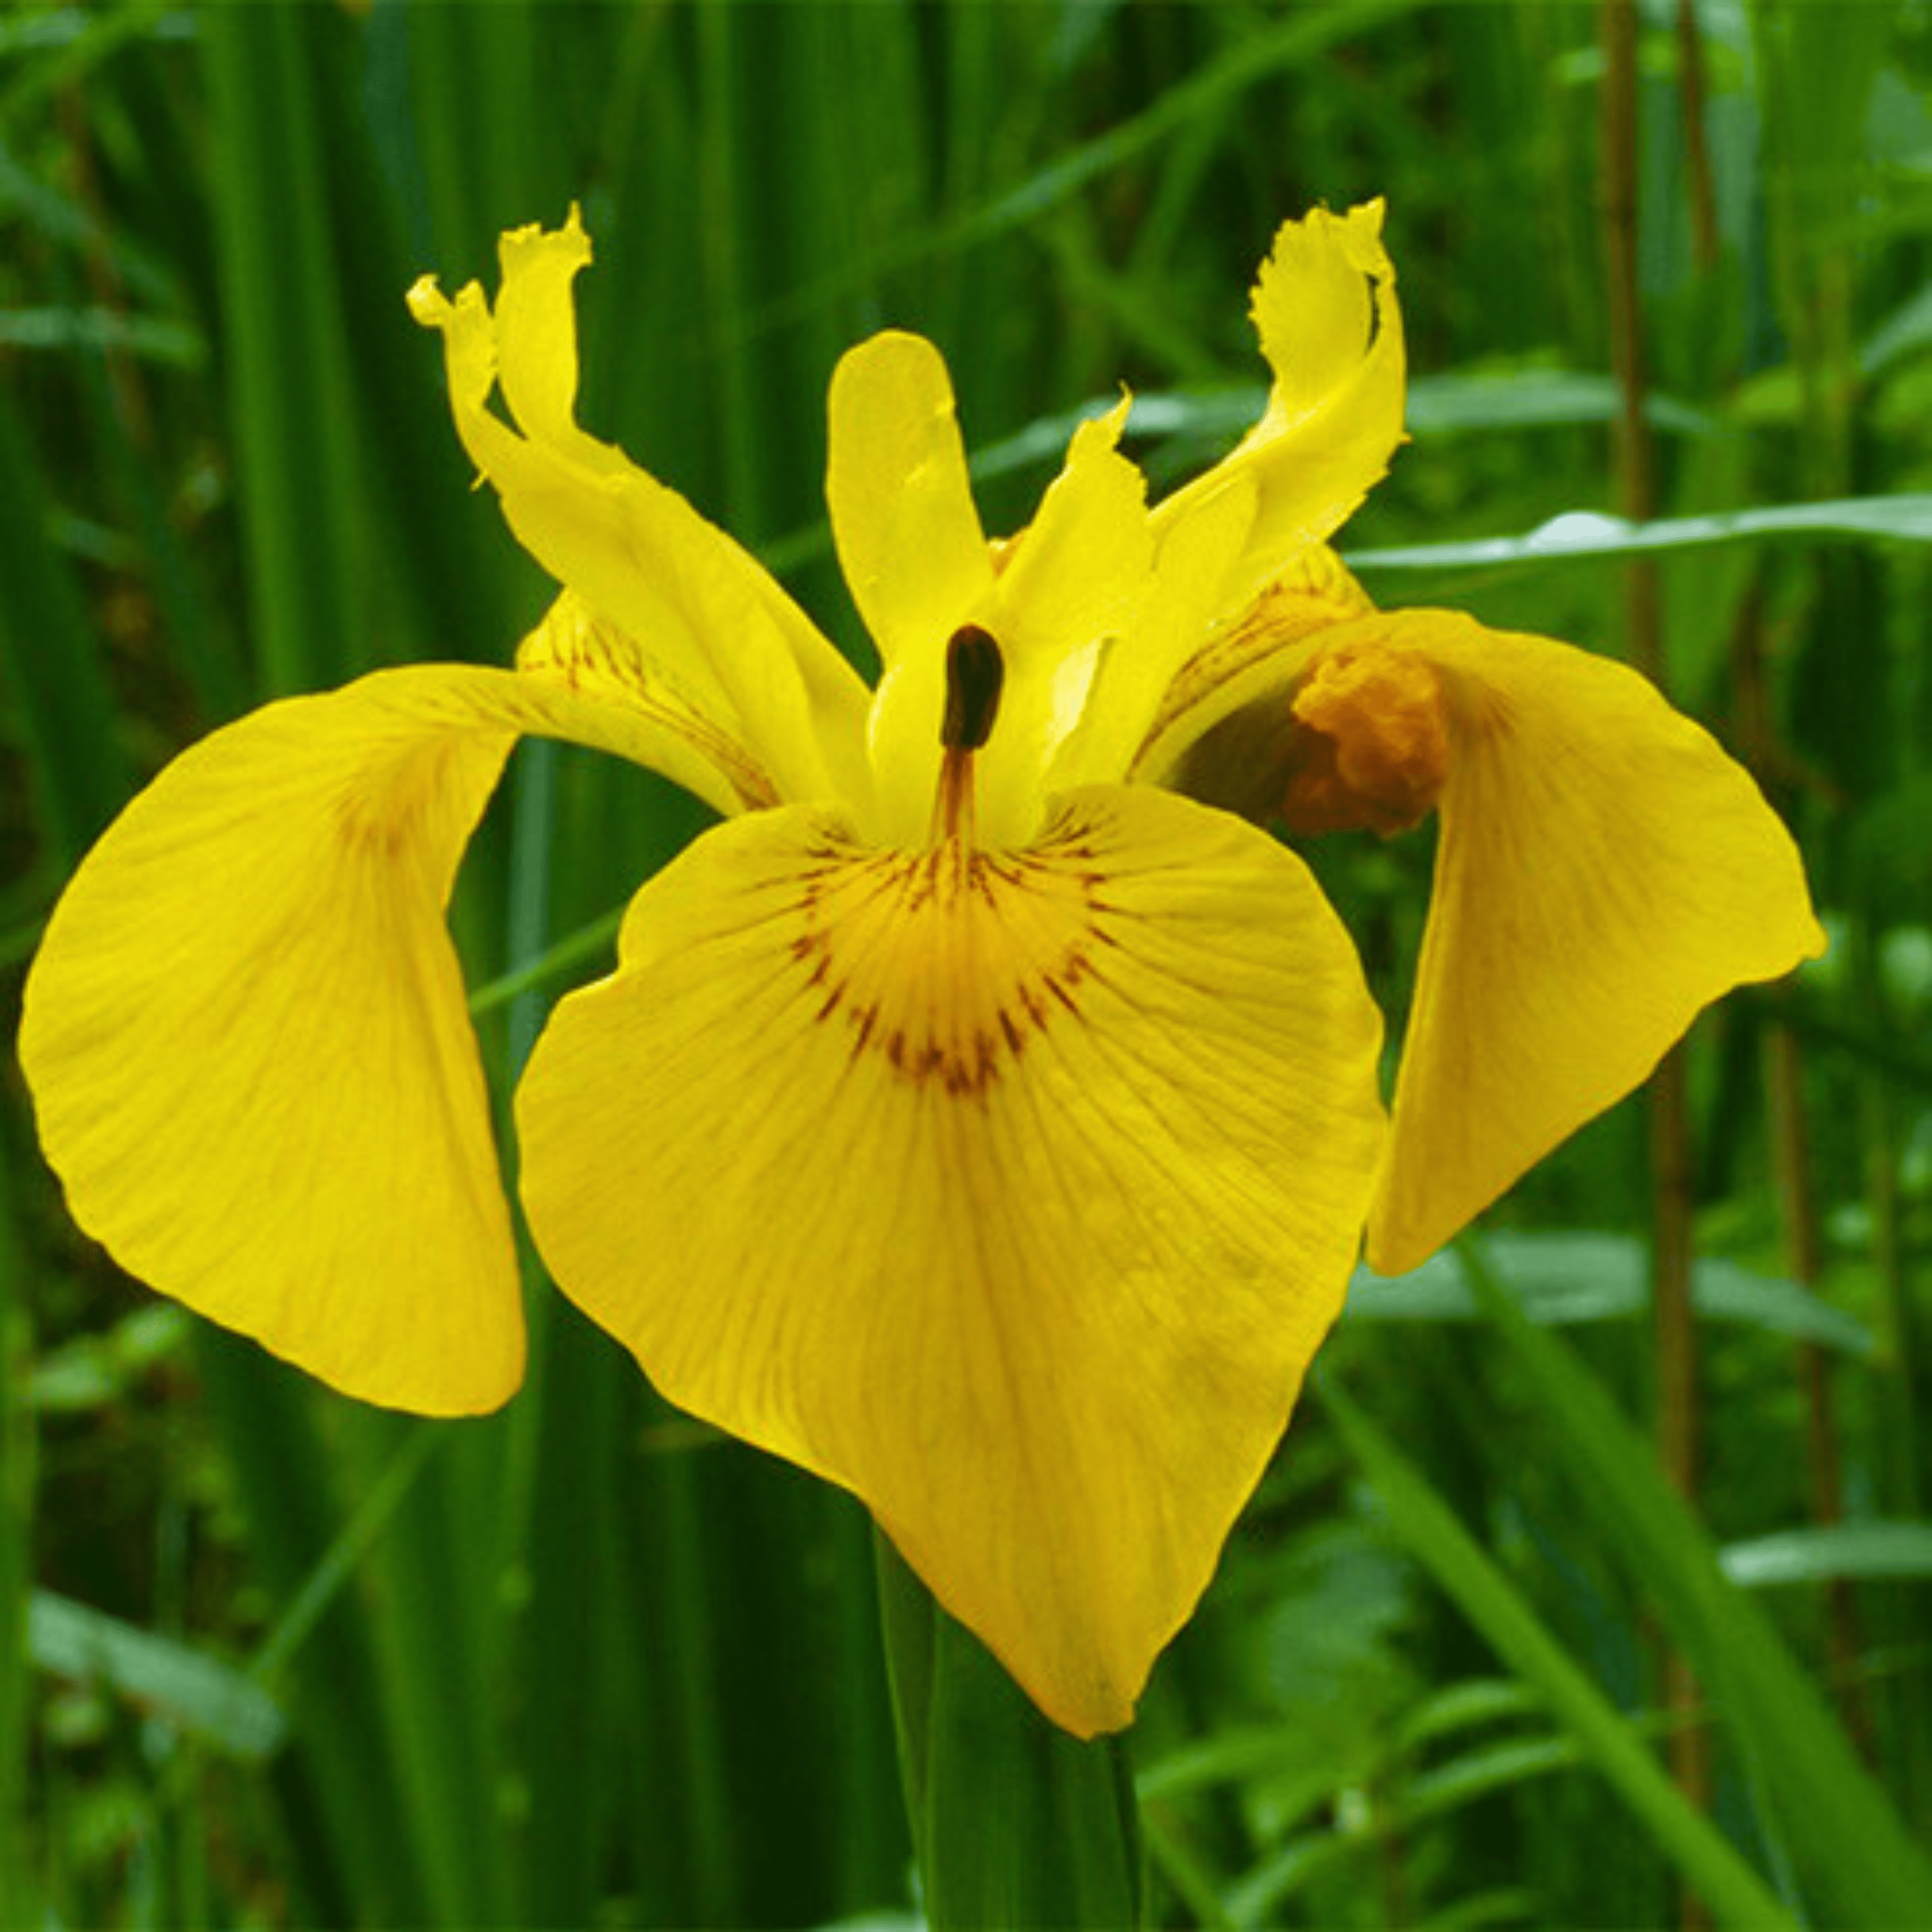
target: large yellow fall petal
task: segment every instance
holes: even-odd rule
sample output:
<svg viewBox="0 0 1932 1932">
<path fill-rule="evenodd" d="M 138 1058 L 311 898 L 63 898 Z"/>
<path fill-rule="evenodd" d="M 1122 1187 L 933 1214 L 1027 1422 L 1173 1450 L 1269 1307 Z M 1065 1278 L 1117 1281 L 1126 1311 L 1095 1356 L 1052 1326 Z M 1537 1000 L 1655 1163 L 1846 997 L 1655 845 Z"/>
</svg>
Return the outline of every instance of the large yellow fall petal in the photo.
<svg viewBox="0 0 1932 1932">
<path fill-rule="evenodd" d="M 1396 1090 L 1390 1147 L 1370 1230 L 1370 1262 L 1385 1273 L 1412 1268 L 1571 1132 L 1639 1085 L 1704 1006 L 1739 984 L 1773 979 L 1824 950 L 1796 847 L 1748 773 L 1630 668 L 1542 638 L 1491 632 L 1459 614 L 1418 610 L 1382 615 L 1328 633 L 1322 647 L 1381 638 L 1426 658 L 1441 676 L 1450 748 L 1435 885 Z"/>
<path fill-rule="evenodd" d="M 563 1001 L 538 1045 L 518 1097 L 525 1205 L 541 1249 L 563 1289 L 627 1346 L 674 1402 L 859 1494 L 945 1604 L 981 1636 L 1051 1718 L 1082 1736 L 1124 1726 L 1154 1656 L 1187 1616 L 1285 1424 L 1306 1366 L 1340 1310 L 1380 1142 L 1374 1071 L 1381 1028 L 1347 940 L 1298 860 L 1238 820 L 1155 791 L 1098 787 L 1070 794 L 1036 844 L 1009 855 L 868 848 L 829 814 L 800 810 L 741 818 L 706 835 L 634 902 L 616 975 Z"/>
<path fill-rule="evenodd" d="M 336 693 L 276 704 L 212 735 L 176 760 L 108 830 L 58 904 L 27 986 L 21 1050 L 48 1159 L 64 1183 L 73 1214 L 132 1274 L 364 1400 L 434 1413 L 478 1412 L 500 1404 L 520 1379 L 524 1348 L 516 1263 L 494 1150 L 483 1077 L 443 912 L 457 862 L 518 732 L 538 731 L 598 744 L 675 770 L 682 758 L 728 808 L 762 785 L 748 760 L 711 770 L 650 686 L 611 679 L 596 624 L 566 599 L 525 649 L 545 668 L 527 672 L 430 666 L 382 672 Z"/>
<path fill-rule="evenodd" d="M 1336 217 L 1322 209 L 1283 225 L 1253 290 L 1252 315 L 1274 380 L 1265 414 L 1228 458 L 1162 502 L 1154 513 L 1156 532 L 1162 537 L 1240 476 L 1252 478 L 1259 503 L 1246 551 L 1229 580 L 1228 604 L 1238 608 L 1306 545 L 1328 538 L 1352 513 L 1384 472 L 1402 435 L 1406 358 L 1393 266 L 1381 239 L 1384 204 L 1378 200 Z"/>
</svg>

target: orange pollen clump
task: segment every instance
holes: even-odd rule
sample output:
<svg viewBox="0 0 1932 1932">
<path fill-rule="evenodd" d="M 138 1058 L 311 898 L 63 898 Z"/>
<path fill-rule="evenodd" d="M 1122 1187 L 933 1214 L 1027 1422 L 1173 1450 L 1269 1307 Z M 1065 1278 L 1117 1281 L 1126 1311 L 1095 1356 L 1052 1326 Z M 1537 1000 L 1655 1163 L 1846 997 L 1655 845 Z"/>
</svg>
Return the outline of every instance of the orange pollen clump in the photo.
<svg viewBox="0 0 1932 1932">
<path fill-rule="evenodd" d="M 1338 649 L 1318 657 L 1292 698 L 1291 709 L 1296 722 L 1292 770 L 1280 811 L 1289 831 L 1306 834 L 1367 829 L 1386 837 L 1414 826 L 1436 806 L 1447 780 L 1449 746 L 1443 694 L 1438 674 L 1426 661 L 1414 652 L 1372 644 Z"/>
</svg>

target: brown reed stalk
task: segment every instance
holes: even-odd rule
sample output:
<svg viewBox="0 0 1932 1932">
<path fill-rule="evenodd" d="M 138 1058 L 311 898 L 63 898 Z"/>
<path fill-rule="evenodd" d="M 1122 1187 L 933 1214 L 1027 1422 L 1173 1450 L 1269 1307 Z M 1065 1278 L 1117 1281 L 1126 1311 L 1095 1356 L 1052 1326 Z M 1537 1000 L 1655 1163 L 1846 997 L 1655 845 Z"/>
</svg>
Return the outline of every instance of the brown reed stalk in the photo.
<svg viewBox="0 0 1932 1932">
<path fill-rule="evenodd" d="M 1873 1256 L 1878 1283 L 1880 1338 L 1888 1370 L 1881 1383 L 1882 1434 L 1889 1510 L 1906 1520 L 1917 1520 L 1924 1511 L 1916 1419 L 1919 1412 L 1922 1335 L 1909 1274 L 1905 1199 L 1898 1149 L 1902 1136 L 1890 1088 L 1884 1075 L 1865 1069 L 1859 1079 L 1861 1131 L 1866 1150 L 1865 1191 L 1873 1223 Z M 1882 1012 L 1870 934 L 1859 934 L 1853 965 L 1860 997 L 1868 1012 Z"/>
<path fill-rule="evenodd" d="M 1791 334 L 1804 429 L 1802 444 L 1806 494 L 1822 500 L 1849 494 L 1856 486 L 1855 433 L 1860 377 L 1853 347 L 1855 277 L 1852 252 L 1834 223 L 1837 208 L 1818 202 L 1819 184 L 1787 154 L 1772 177 L 1777 184 L 1782 312 Z M 1804 1053 L 1797 1034 L 1783 1020 L 1773 1020 L 1768 1040 L 1766 1072 L 1789 1272 L 1804 1286 L 1816 1287 L 1823 1267 L 1804 1095 Z M 1793 1364 L 1804 1418 L 1809 1513 L 1814 1523 L 1828 1527 L 1843 1518 L 1840 1444 L 1828 1357 L 1814 1343 L 1799 1343 Z M 1834 1577 L 1825 1586 L 1826 1641 L 1828 1670 L 1846 1730 L 1868 1762 L 1875 1762 L 1876 1733 L 1860 1668 L 1861 1643 L 1857 1598 L 1849 1580 Z M 1772 724 L 1761 640 L 1752 638 L 1749 650 L 1736 655 L 1741 698 L 1750 699 L 1754 717 L 1747 754 L 1761 776 L 1774 779 L 1785 761 Z M 1862 962 L 1869 927 L 1862 915 L 1857 924 L 1854 976 Z M 1882 1270 L 1887 1228 L 1880 1226 L 1874 1258 Z M 1821 560 L 1814 561 L 1820 592 L 1832 582 Z"/>
<path fill-rule="evenodd" d="M 1815 1291 L 1823 1276 L 1824 1244 L 1819 1218 L 1804 1088 L 1804 1047 L 1790 1022 L 1774 1016 L 1767 1025 L 1765 1072 L 1786 1269 L 1792 1280 Z M 1729 653 L 1736 701 L 1738 747 L 1778 804 L 1778 776 L 1786 764 L 1776 735 L 1765 658 L 1763 579 L 1758 574 L 1741 606 Z M 1816 1343 L 1802 1340 L 1796 1346 L 1795 1365 L 1804 1418 L 1809 1519 L 1822 1527 L 1843 1520 L 1841 1457 L 1828 1357 Z M 1856 1600 L 1850 1582 L 1838 1576 L 1825 1586 L 1828 1670 L 1847 1732 L 1868 1761 L 1875 1762 L 1876 1742 L 1870 1708 L 1860 1667 L 1861 1643 Z"/>
<path fill-rule="evenodd" d="M 1705 117 L 1706 92 L 1702 39 L 1696 20 L 1696 0 L 1678 0 L 1676 17 L 1679 94 L 1684 128 L 1686 183 L 1690 213 L 1694 258 L 1700 273 L 1708 275 L 1718 265 L 1720 249 L 1714 176 Z"/>
<path fill-rule="evenodd" d="M 1636 15 L 1633 0 L 1600 0 L 1598 20 L 1604 68 L 1600 112 L 1598 216 L 1607 290 L 1611 362 L 1618 398 L 1612 446 L 1618 508 L 1631 520 L 1649 520 L 1656 509 L 1654 452 L 1645 411 L 1646 382 L 1638 274 Z M 1702 1414 L 1691 1289 L 1694 1193 L 1690 1118 L 1682 1048 L 1660 1063 L 1647 1094 L 1653 1240 L 1653 1286 L 1659 1455 L 1670 1480 L 1688 1500 L 1696 1500 L 1702 1456 Z M 1702 1696 L 1683 1660 L 1673 1651 L 1665 1654 L 1665 1704 L 1671 1718 L 1669 1756 L 1673 1779 L 1689 1802 L 1707 1810 L 1712 1791 L 1711 1735 L 1697 1717 Z M 1638 558 L 1625 566 L 1624 629 L 1629 661 L 1661 686 L 1666 682 L 1660 588 L 1654 564 Z M 1708 1923 L 1700 1903 L 1687 1892 L 1680 1897 L 1679 1924 L 1688 1930 Z"/>
<path fill-rule="evenodd" d="M 1801 1046 L 1790 1024 L 1774 1019 L 1768 1029 L 1767 1076 L 1789 1270 L 1793 1279 L 1808 1288 L 1816 1287 L 1822 1270 L 1822 1243 L 1816 1208 Z M 1800 1341 L 1795 1364 L 1804 1411 L 1809 1514 L 1814 1524 L 1827 1527 L 1843 1520 L 1841 1463 L 1832 1385 L 1826 1353 L 1816 1342 Z M 1861 1650 L 1856 1604 L 1850 1582 L 1834 1576 L 1825 1586 L 1828 1673 L 1848 1733 L 1868 1762 L 1874 1762 L 1875 1743 L 1870 1708 L 1858 1670 Z"/>
</svg>

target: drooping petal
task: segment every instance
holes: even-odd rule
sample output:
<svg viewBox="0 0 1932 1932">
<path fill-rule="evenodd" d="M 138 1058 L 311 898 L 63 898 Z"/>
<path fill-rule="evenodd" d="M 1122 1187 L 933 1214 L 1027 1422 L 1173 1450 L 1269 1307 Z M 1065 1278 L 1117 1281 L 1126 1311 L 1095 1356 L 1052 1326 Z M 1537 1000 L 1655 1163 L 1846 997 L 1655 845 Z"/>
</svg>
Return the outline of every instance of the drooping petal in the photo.
<svg viewBox="0 0 1932 1932">
<path fill-rule="evenodd" d="M 544 568 L 674 670 L 707 714 L 724 716 L 791 799 L 863 798 L 867 782 L 862 736 L 867 695 L 862 682 L 780 587 L 748 554 L 677 495 L 574 423 L 576 359 L 571 284 L 591 256 L 575 212 L 561 231 L 520 229 L 503 238 L 503 291 L 494 312 L 476 284 L 448 299 L 427 277 L 410 292 L 411 313 L 443 336 L 452 411 L 466 449 L 497 492 L 512 530 Z M 489 409 L 490 391 L 500 381 L 519 426 L 514 430 Z"/>
<path fill-rule="evenodd" d="M 1233 619 L 1205 630 L 1168 685 L 1135 761 L 1135 774 L 1144 782 L 1166 782 L 1198 739 L 1230 714 L 1270 693 L 1283 692 L 1302 675 L 1311 655 L 1309 645 L 1317 634 L 1374 611 L 1375 605 L 1330 548 L 1318 544 L 1301 551 Z"/>
<path fill-rule="evenodd" d="M 528 647 L 547 667 L 529 672 L 430 666 L 379 673 L 338 692 L 276 704 L 214 734 L 176 760 L 122 814 L 89 855 L 56 908 L 28 982 L 20 1047 L 45 1148 L 77 1220 L 134 1274 L 364 1400 L 436 1414 L 483 1411 L 502 1402 L 521 1377 L 523 1337 L 516 1262 L 490 1132 L 485 1084 L 443 914 L 456 865 L 517 733 L 536 730 L 608 746 L 676 772 L 682 755 L 728 806 L 761 783 L 747 760 L 715 770 L 691 751 L 666 705 L 647 687 L 611 679 L 596 626 L 565 599 Z"/>
<path fill-rule="evenodd" d="M 1155 1654 L 1190 1612 L 1286 1420 L 1306 1365 L 1339 1310 L 1380 1143 L 1374 1074 L 1380 1028 L 1348 942 L 1298 860 L 1236 820 L 1149 790 L 1098 787 L 1072 794 L 1037 844 L 1020 853 L 892 853 L 861 846 L 830 815 L 802 811 L 751 816 L 709 832 L 638 897 L 614 976 L 559 1006 L 518 1096 L 525 1203 L 538 1245 L 561 1285 L 687 1409 L 858 1493 L 947 1606 L 980 1634 L 1052 1718 L 1082 1736 L 1124 1726 Z"/>
<path fill-rule="evenodd" d="M 1406 362 L 1393 266 L 1381 240 L 1384 205 L 1378 200 L 1336 217 L 1322 209 L 1283 225 L 1254 290 L 1252 314 L 1274 380 L 1266 413 L 1228 458 L 1163 502 L 1154 513 L 1156 532 L 1163 536 L 1240 475 L 1253 478 L 1260 503 L 1246 553 L 1230 580 L 1227 603 L 1244 604 L 1304 545 L 1325 539 L 1348 517 L 1384 472 L 1401 437 Z"/>
<path fill-rule="evenodd" d="M 1415 1266 L 1573 1130 L 1638 1086 L 1703 1006 L 1738 985 L 1773 979 L 1824 950 L 1796 847 L 1748 773 L 1630 668 L 1543 638 L 1491 632 L 1455 613 L 1391 613 L 1337 630 L 1322 641 L 1369 642 L 1372 633 L 1429 658 L 1441 676 L 1449 721 L 1450 754 L 1435 884 L 1396 1090 L 1391 1144 L 1370 1231 L 1371 1264 L 1391 1274 Z"/>
<path fill-rule="evenodd" d="M 1259 817 L 1276 800 L 1268 794 L 1270 770 L 1283 755 L 1279 740 L 1292 726 L 1287 696 L 1307 668 L 1318 634 L 1374 610 L 1372 602 L 1331 548 L 1318 544 L 1304 550 L 1232 620 L 1198 625 L 1192 644 L 1164 680 L 1130 763 L 1131 776 Z M 1209 771 L 1198 770 L 1197 748 L 1204 749 Z M 1218 743 L 1209 740 L 1224 725 L 1234 729 Z M 1256 772 L 1229 770 L 1230 764 L 1262 767 Z M 1166 568 L 1172 542 L 1162 551 L 1162 567 Z"/>
</svg>

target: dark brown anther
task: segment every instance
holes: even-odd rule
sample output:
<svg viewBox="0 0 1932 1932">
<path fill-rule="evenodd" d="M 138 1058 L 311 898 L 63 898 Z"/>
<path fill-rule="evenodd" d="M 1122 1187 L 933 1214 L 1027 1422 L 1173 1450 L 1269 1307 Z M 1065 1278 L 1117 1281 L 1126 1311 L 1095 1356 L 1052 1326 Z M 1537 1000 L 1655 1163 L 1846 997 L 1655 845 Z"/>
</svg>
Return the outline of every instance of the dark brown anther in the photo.
<svg viewBox="0 0 1932 1932">
<path fill-rule="evenodd" d="M 988 632 L 978 625 L 968 624 L 956 630 L 948 643 L 946 662 L 946 698 L 940 734 L 941 746 L 950 752 L 974 752 L 986 745 L 998 714 L 1004 683 L 1004 660 L 998 644 Z"/>
</svg>

